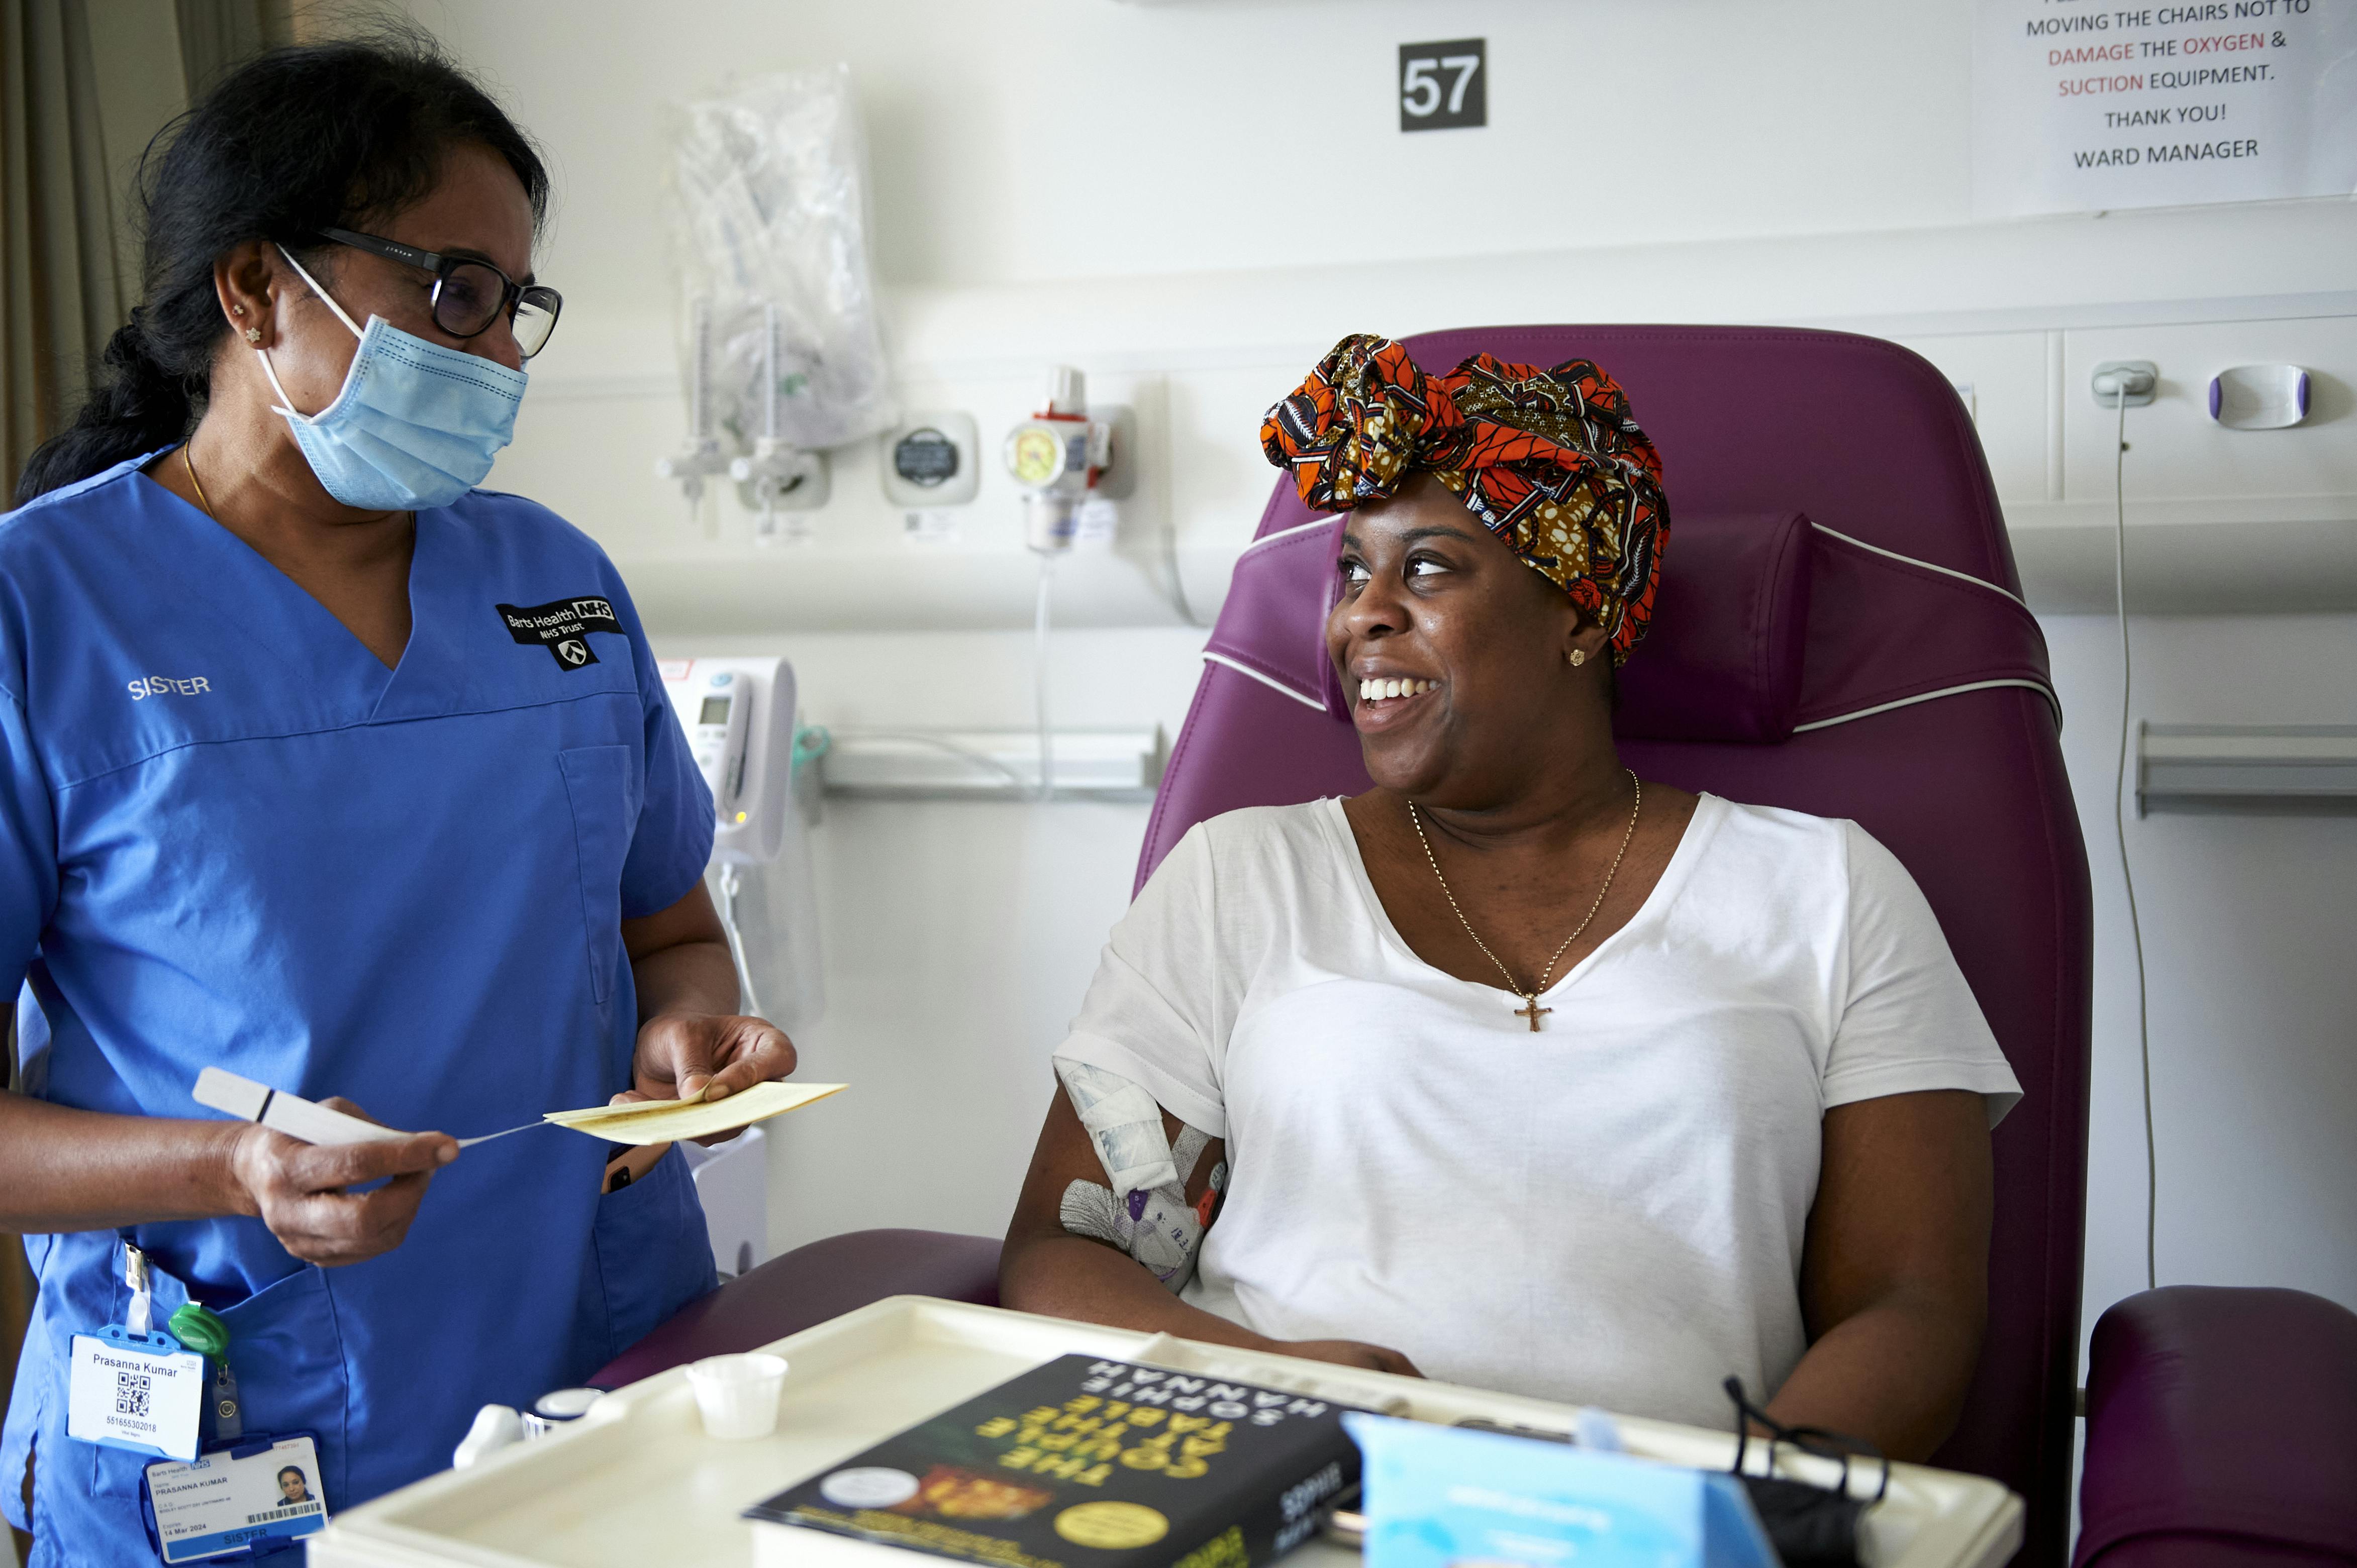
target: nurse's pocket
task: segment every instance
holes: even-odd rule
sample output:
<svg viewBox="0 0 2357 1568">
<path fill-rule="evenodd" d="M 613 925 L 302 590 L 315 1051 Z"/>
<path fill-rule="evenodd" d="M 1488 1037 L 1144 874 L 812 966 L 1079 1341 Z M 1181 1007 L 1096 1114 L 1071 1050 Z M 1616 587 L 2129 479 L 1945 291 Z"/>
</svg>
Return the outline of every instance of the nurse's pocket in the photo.
<svg viewBox="0 0 2357 1568">
<path fill-rule="evenodd" d="M 593 1232 L 597 1274 L 606 1310 L 607 1336 L 602 1360 L 612 1359 L 692 1300 L 716 1286 L 716 1275 L 705 1218 L 683 1155 L 674 1145 L 646 1175 L 599 1198 Z"/>
<path fill-rule="evenodd" d="M 594 999 L 602 1005 L 610 999 L 622 950 L 620 933 L 620 881 L 640 808 L 643 789 L 632 748 L 623 744 L 564 749 L 555 754 L 571 809 L 589 972 Z"/>
<path fill-rule="evenodd" d="M 344 1349 L 325 1273 L 307 1265 L 230 1306 L 217 1309 L 229 1336 L 228 1358 L 237 1379 L 242 1420 L 248 1434 L 307 1430 L 318 1434 L 325 1490 L 331 1501 L 340 1496 L 344 1479 L 346 1385 Z M 137 1496 L 143 1468 L 153 1457 L 92 1444 L 95 1460 L 94 1490 L 101 1495 Z M 188 1296 L 182 1283 L 151 1264 L 155 1320 L 161 1324 Z"/>
</svg>

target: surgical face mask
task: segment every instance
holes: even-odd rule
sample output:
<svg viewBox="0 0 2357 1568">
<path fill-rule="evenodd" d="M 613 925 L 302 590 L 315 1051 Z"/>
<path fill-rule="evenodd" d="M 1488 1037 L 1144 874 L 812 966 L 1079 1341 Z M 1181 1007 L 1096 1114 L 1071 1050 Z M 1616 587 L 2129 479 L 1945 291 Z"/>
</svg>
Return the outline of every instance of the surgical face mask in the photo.
<svg viewBox="0 0 2357 1568">
<path fill-rule="evenodd" d="M 339 393 L 327 409 L 307 416 L 294 410 L 265 349 L 255 349 L 299 447 L 324 488 L 339 501 L 362 510 L 398 510 L 447 506 L 485 478 L 499 451 L 509 444 L 528 375 L 481 357 L 428 342 L 373 316 L 364 331 L 282 246 L 280 253 L 361 342 Z"/>
</svg>

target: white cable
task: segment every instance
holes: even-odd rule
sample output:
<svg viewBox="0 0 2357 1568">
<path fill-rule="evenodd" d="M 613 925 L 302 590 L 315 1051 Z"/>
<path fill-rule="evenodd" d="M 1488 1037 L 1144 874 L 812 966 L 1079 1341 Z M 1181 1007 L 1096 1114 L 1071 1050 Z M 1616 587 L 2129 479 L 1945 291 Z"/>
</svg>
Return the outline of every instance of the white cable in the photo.
<svg viewBox="0 0 2357 1568">
<path fill-rule="evenodd" d="M 1163 530 L 1168 570 L 1169 575 L 1169 597 L 1174 608 L 1188 626 L 1200 628 L 1206 624 L 1198 618 L 1186 591 L 1178 550 L 1177 527 L 1174 522 L 1166 524 Z"/>
<path fill-rule="evenodd" d="M 1034 786 L 1017 770 L 997 758 L 936 736 L 915 731 L 878 730 L 861 730 L 845 732 L 847 737 L 858 740 L 886 739 L 927 746 L 974 763 L 1001 775 L 1018 790 L 1029 791 Z"/>
<path fill-rule="evenodd" d="M 2118 426 L 2115 436 L 2115 595 L 2122 658 L 2122 695 L 2119 742 L 2115 780 L 2114 818 L 2136 972 L 2136 1003 L 2145 1138 L 2147 1156 L 2147 1207 L 2146 1235 L 2147 1289 L 2157 1288 L 2157 1139 L 2153 1108 L 2146 965 L 2125 824 L 2125 796 L 2130 736 L 2132 660 L 2125 586 L 2126 534 L 2124 486 L 2125 425 L 2127 392 L 2124 383 L 2115 389 Z"/>
<path fill-rule="evenodd" d="M 736 914 L 736 900 L 739 886 L 739 868 L 731 863 L 722 867 L 718 882 L 721 897 L 719 912 L 740 983 L 742 1015 L 763 1016 L 757 998 Z"/>
<path fill-rule="evenodd" d="M 1040 552 L 1040 567 L 1035 617 L 1036 716 L 1039 734 L 1039 773 L 1037 798 L 1044 803 L 1052 798 L 1054 765 L 1049 695 L 1049 664 L 1052 553 Z"/>
</svg>

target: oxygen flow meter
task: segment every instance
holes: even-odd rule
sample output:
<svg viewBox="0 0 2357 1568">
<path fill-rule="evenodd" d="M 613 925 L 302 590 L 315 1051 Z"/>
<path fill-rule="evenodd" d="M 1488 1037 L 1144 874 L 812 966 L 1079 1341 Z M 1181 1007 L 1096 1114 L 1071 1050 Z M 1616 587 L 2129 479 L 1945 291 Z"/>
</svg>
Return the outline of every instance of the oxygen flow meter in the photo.
<svg viewBox="0 0 2357 1568">
<path fill-rule="evenodd" d="M 1062 553 L 1073 545 L 1076 512 L 1112 463 L 1113 424 L 1087 413 L 1084 374 L 1075 367 L 1059 366 L 1051 369 L 1047 399 L 1039 411 L 1009 431 L 1004 449 L 1005 464 L 1025 499 L 1027 544 L 1045 554 Z"/>
</svg>

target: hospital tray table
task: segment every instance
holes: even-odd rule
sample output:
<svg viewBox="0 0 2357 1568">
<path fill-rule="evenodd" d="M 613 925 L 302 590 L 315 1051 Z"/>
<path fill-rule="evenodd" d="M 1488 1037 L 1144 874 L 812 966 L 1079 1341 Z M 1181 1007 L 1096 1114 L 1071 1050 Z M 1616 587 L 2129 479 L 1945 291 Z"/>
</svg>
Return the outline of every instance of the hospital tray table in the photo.
<svg viewBox="0 0 2357 1568">
<path fill-rule="evenodd" d="M 1511 1425 L 1568 1432 L 1572 1410 L 1542 1401 L 931 1298 L 899 1295 L 765 1346 L 791 1362 L 775 1435 L 761 1441 L 724 1443 L 704 1435 L 683 1368 L 619 1389 L 560 1433 L 496 1453 L 466 1472 L 445 1472 L 337 1516 L 308 1548 L 312 1568 L 638 1568 L 652 1563 L 751 1564 L 754 1533 L 739 1510 L 904 1428 L 1061 1354 L 1090 1354 L 1259 1382 L 1443 1423 L 1479 1417 Z M 1902 1465 L 1892 1466 L 1889 1498 L 1867 1514 L 1866 1560 L 1871 1568 L 1998 1568 L 2022 1540 L 2021 1499 L 1986 1478 Z M 1677 1463 L 1723 1469 L 1733 1456 L 1732 1434 L 1629 1418 L 1621 1423 L 1631 1451 Z M 1356 1552 L 1319 1540 L 1286 1559 L 1289 1568 L 1355 1568 Z M 1787 1454 L 1785 1471 L 1813 1481 L 1831 1477 L 1833 1466 Z M 878 1561 L 920 1563 L 915 1553 Z M 1862 1466 L 1854 1485 L 1871 1490 Z"/>
</svg>

